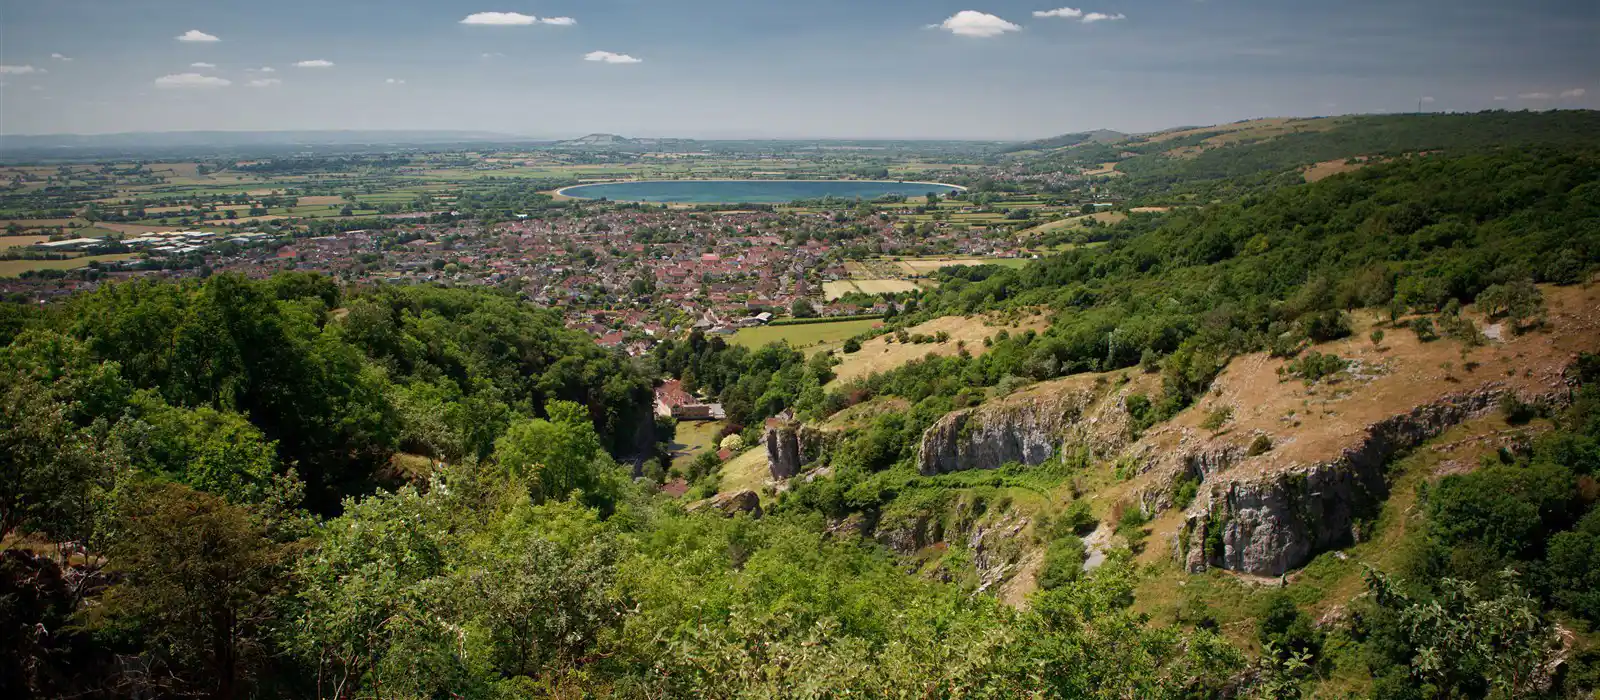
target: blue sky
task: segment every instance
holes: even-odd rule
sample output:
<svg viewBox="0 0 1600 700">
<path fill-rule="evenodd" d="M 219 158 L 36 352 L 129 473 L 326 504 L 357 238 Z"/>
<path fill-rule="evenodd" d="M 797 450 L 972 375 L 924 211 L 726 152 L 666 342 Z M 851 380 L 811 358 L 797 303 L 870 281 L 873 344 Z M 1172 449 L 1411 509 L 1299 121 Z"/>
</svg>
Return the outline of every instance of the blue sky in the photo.
<svg viewBox="0 0 1600 700">
<path fill-rule="evenodd" d="M 1095 128 L 1137 131 L 1248 118 L 1414 110 L 1421 98 L 1429 110 L 1600 108 L 1600 4 L 1592 0 L 1420 0 L 1308 2 L 1297 0 L 809 0 L 801 3 L 760 0 L 278 0 L 248 3 L 223 0 L 0 0 L 0 133 L 80 133 L 217 129 L 473 129 L 544 137 L 610 132 L 639 136 L 780 137 L 1031 138 Z M 483 12 L 516 13 L 467 22 L 467 17 Z"/>
</svg>

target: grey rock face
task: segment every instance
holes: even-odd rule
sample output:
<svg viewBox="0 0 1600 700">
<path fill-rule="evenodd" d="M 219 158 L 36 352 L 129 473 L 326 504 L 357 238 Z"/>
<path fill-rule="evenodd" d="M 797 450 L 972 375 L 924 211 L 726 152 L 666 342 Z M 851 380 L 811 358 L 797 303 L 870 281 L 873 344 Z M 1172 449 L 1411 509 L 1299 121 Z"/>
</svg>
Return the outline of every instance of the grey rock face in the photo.
<svg viewBox="0 0 1600 700">
<path fill-rule="evenodd" d="M 799 472 L 801 462 L 797 431 L 792 424 L 781 424 L 767 427 L 763 435 L 763 442 L 766 450 L 768 467 L 772 478 L 779 480 L 791 478 Z"/>
<path fill-rule="evenodd" d="M 1088 427 L 1079 420 L 1094 398 L 1090 391 L 1070 391 L 1054 396 L 1036 397 L 952 412 L 925 431 L 920 442 L 918 462 L 920 473 L 927 475 L 974 469 L 993 469 L 1011 461 L 1035 466 L 1053 457 L 1064 443 L 1083 440 Z"/>
<path fill-rule="evenodd" d="M 1217 484 L 1203 503 L 1190 510 L 1187 523 L 1188 538 L 1179 553 L 1191 573 L 1214 567 L 1263 576 L 1277 576 L 1304 564 L 1319 552 L 1350 545 L 1359 539 L 1358 523 L 1374 515 L 1389 492 L 1385 466 L 1392 457 L 1444 432 L 1452 426 L 1493 409 L 1504 389 L 1492 385 L 1470 392 L 1453 395 L 1371 425 L 1359 443 L 1332 460 L 1261 477 Z"/>
</svg>

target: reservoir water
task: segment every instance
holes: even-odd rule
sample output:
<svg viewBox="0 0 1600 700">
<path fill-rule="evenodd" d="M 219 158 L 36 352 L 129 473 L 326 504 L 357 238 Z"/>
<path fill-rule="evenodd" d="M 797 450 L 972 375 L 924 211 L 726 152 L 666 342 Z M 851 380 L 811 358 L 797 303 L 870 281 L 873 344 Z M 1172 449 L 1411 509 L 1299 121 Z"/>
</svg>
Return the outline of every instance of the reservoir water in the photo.
<svg viewBox="0 0 1600 700">
<path fill-rule="evenodd" d="M 559 190 L 559 194 L 575 198 L 594 199 L 603 198 L 616 201 L 679 203 L 759 203 L 772 204 L 827 197 L 868 200 L 892 194 L 914 197 L 933 192 L 943 195 L 963 188 L 936 183 L 916 182 L 838 180 L 827 181 L 794 180 L 665 180 L 661 181 L 639 181 L 572 186 Z"/>
</svg>

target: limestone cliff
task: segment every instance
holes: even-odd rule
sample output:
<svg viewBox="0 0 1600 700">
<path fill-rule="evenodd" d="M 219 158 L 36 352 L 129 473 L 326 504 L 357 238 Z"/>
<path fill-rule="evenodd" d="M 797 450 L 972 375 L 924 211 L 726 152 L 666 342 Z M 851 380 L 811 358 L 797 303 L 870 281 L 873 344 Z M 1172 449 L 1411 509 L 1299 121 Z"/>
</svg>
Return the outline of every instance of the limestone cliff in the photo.
<svg viewBox="0 0 1600 700">
<path fill-rule="evenodd" d="M 1276 576 L 1304 564 L 1319 552 L 1355 543 L 1360 537 L 1359 527 L 1363 519 L 1371 517 L 1388 494 L 1385 464 L 1396 455 L 1436 436 L 1456 424 L 1489 411 L 1506 391 L 1501 385 L 1492 384 L 1449 396 L 1370 425 L 1361 439 L 1343 451 L 1337 458 L 1277 472 L 1215 481 L 1208 492 L 1189 511 L 1179 552 L 1190 572 L 1216 567 L 1257 575 Z"/>
<path fill-rule="evenodd" d="M 801 465 L 799 448 L 796 429 L 792 424 L 768 424 L 763 435 L 763 442 L 766 452 L 769 471 L 772 478 L 776 480 L 788 479 L 798 473 Z"/>
<path fill-rule="evenodd" d="M 1112 454 L 1126 444 L 1126 414 L 1121 402 L 1129 389 L 1110 390 L 1105 376 L 1085 375 L 1040 384 L 1002 400 L 992 401 L 980 407 L 950 412 L 922 434 L 918 455 L 919 472 L 928 475 L 974 469 L 993 469 L 1011 461 L 1034 466 L 1050 459 L 1068 445 L 1087 446 L 1099 454 Z"/>
</svg>

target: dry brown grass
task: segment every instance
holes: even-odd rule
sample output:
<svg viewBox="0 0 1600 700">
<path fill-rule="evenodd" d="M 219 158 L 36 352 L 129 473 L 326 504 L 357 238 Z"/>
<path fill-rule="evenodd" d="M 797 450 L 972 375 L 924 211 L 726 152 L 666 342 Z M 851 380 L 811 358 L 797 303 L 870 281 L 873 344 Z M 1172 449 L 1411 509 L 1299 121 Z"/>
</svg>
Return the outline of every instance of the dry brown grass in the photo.
<svg viewBox="0 0 1600 700">
<path fill-rule="evenodd" d="M 983 341 L 1003 328 L 1015 333 L 1028 329 L 1041 330 L 1048 325 L 1048 317 L 1041 312 L 1024 317 L 1012 325 L 999 325 L 995 317 L 976 316 L 968 317 L 954 316 L 942 317 L 908 329 L 908 333 L 934 336 L 941 331 L 949 334 L 948 341 L 922 344 L 889 342 L 893 336 L 881 336 L 865 342 L 857 353 L 839 354 L 843 362 L 834 368 L 836 378 L 829 386 L 835 386 L 853 379 L 892 369 L 928 355 L 955 355 L 963 345 L 974 356 L 986 350 Z"/>
<path fill-rule="evenodd" d="M 1306 182 L 1315 182 L 1337 174 L 1354 171 L 1366 166 L 1367 162 L 1363 158 L 1360 162 L 1349 163 L 1347 158 L 1316 163 L 1306 168 L 1303 175 Z"/>
</svg>

